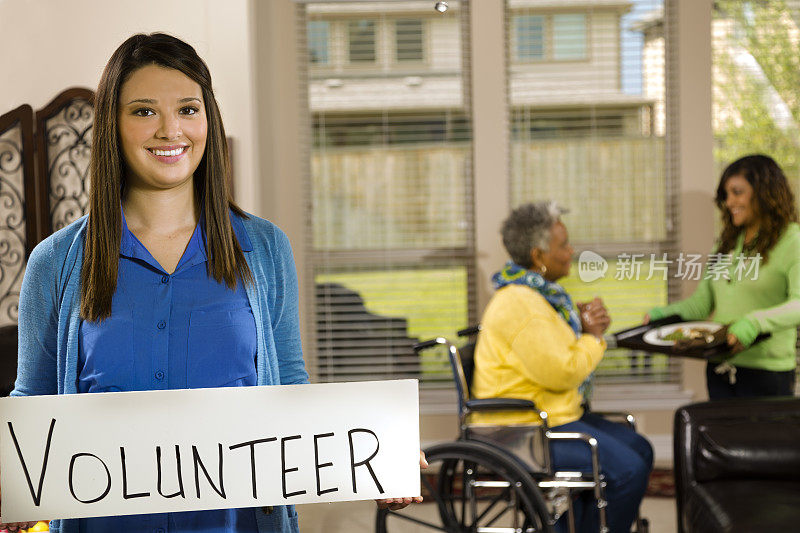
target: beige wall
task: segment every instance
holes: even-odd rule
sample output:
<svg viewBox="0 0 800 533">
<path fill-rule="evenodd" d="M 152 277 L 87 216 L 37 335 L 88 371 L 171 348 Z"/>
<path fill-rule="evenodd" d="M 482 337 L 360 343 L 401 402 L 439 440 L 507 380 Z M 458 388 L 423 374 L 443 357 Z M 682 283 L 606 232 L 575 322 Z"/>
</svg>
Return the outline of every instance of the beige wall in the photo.
<svg viewBox="0 0 800 533">
<path fill-rule="evenodd" d="M 493 292 L 490 281 L 491 274 L 506 261 L 507 256 L 499 236 L 500 227 L 510 208 L 510 195 L 508 93 L 506 82 L 506 63 L 497 59 L 505 57 L 505 24 L 502 0 L 485 0 L 471 3 L 471 29 L 472 81 L 471 86 L 473 111 L 474 159 L 473 173 L 475 182 L 475 209 L 477 272 L 478 287 L 476 291 L 479 317 Z"/>
<path fill-rule="evenodd" d="M 305 224 L 311 210 L 306 206 L 303 183 L 304 169 L 309 165 L 308 154 L 302 151 L 302 137 L 307 135 L 308 120 L 306 108 L 307 96 L 301 89 L 297 47 L 296 4 L 290 0 L 251 1 L 251 25 L 253 38 L 253 68 L 258 105 L 254 110 L 258 127 L 257 142 L 257 202 L 260 207 L 260 214 L 279 225 L 287 234 L 292 244 L 300 280 L 301 314 L 301 331 L 305 353 L 312 352 L 311 338 L 306 331 L 307 318 L 312 311 L 309 305 L 313 283 L 305 274 L 306 258 Z M 307 358 L 309 370 L 312 362 Z"/>
<path fill-rule="evenodd" d="M 80 86 L 95 89 L 104 66 L 114 49 L 132 33 L 163 31 L 181 38 L 192 44 L 209 65 L 215 83 L 215 92 L 223 114 L 227 135 L 234 138 L 235 178 L 236 196 L 246 210 L 257 210 L 254 191 L 254 144 L 253 89 L 249 26 L 249 0 L 179 0 L 168 2 L 153 0 L 98 1 L 94 0 L 0 0 L 0 115 L 26 102 L 36 109 L 43 107 L 58 93 L 67 87 Z"/>
</svg>

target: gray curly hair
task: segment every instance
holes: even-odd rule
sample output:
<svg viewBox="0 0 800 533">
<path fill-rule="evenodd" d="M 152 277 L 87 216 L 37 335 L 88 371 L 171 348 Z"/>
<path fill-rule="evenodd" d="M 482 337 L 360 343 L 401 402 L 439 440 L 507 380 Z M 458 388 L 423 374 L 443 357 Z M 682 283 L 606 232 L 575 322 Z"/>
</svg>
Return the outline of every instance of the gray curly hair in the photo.
<svg viewBox="0 0 800 533">
<path fill-rule="evenodd" d="M 544 251 L 548 251 L 552 225 L 559 220 L 560 215 L 569 212 L 554 201 L 544 201 L 540 202 L 525 204 L 512 211 L 502 225 L 501 232 L 503 243 L 511 259 L 520 266 L 526 268 L 532 268 L 531 251 L 535 248 L 539 248 Z"/>
</svg>

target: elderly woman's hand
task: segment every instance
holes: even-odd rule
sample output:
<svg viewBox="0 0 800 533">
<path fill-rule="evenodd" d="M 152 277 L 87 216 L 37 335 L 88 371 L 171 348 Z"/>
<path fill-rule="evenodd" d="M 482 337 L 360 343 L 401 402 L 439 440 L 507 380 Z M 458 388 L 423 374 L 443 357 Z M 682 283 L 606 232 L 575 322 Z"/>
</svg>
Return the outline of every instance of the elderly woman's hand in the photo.
<svg viewBox="0 0 800 533">
<path fill-rule="evenodd" d="M 423 500 L 422 496 L 417 497 L 393 498 L 376 500 L 379 509 L 399 510 L 404 508 L 413 503 L 421 503 Z M 420 459 L 419 464 L 421 469 L 427 468 L 428 464 L 424 452 L 420 449 Z"/>
<path fill-rule="evenodd" d="M 577 305 L 580 313 L 582 328 L 584 332 L 601 338 L 603 334 L 608 328 L 611 320 L 608 311 L 603 302 L 598 296 L 590 302 L 580 303 Z"/>
</svg>

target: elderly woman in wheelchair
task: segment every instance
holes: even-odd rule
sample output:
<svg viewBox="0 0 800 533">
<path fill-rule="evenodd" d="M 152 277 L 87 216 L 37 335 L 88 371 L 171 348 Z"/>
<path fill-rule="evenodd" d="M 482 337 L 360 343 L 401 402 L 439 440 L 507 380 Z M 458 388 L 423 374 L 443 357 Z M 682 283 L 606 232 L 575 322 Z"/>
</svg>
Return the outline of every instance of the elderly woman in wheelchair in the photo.
<svg viewBox="0 0 800 533">
<path fill-rule="evenodd" d="M 573 253 L 565 226 L 559 217 L 564 211 L 551 201 L 524 205 L 513 211 L 502 227 L 503 243 L 512 260 L 492 278 L 497 291 L 485 310 L 475 353 L 475 367 L 472 390 L 475 398 L 517 398 L 532 400 L 538 409 L 546 413 L 551 434 L 576 433 L 590 436 L 596 440 L 597 457 L 604 480 L 605 512 L 609 530 L 613 533 L 630 531 L 645 491 L 653 459 L 652 447 L 647 440 L 632 429 L 586 411 L 581 387 L 603 358 L 606 345 L 603 334 L 611 321 L 601 299 L 576 305 L 557 281 L 569 273 Z M 579 440 L 550 438 L 550 465 L 554 471 L 592 472 L 593 459 L 590 447 Z M 594 493 L 586 492 L 575 502 L 573 518 L 579 532 L 599 531 L 598 507 L 584 500 Z M 471 421 L 495 424 L 536 424 L 540 422 L 538 412 L 505 412 L 477 413 Z"/>
<path fill-rule="evenodd" d="M 573 252 L 560 216 L 563 211 L 551 202 L 525 205 L 511 213 L 502 228 L 503 240 L 512 260 L 493 279 L 498 290 L 484 312 L 482 326 L 463 329 L 458 335 L 479 335 L 477 340 L 459 348 L 443 337 L 416 344 L 415 350 L 446 346 L 457 390 L 460 426 L 459 440 L 432 445 L 425 450 L 430 466 L 421 477 L 426 504 L 399 513 L 382 508 L 376 516 L 376 532 L 443 531 L 450 533 L 523 533 L 563 531 L 629 533 L 634 523 L 637 533 L 647 533 L 647 522 L 637 516 L 652 465 L 653 453 L 649 442 L 634 431 L 632 417 L 623 413 L 605 413 L 622 418 L 629 425 L 617 424 L 585 409 L 584 385 L 602 358 L 606 347 L 603 335 L 611 320 L 601 300 L 575 305 L 556 280 L 568 274 Z"/>
</svg>

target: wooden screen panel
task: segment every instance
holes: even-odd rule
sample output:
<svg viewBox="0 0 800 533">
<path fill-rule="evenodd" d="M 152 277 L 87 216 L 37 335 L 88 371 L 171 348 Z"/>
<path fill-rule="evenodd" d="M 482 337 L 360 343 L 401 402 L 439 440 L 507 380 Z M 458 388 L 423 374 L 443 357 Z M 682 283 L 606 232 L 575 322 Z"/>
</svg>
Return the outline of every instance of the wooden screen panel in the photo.
<svg viewBox="0 0 800 533">
<path fill-rule="evenodd" d="M 37 241 L 38 230 L 37 225 L 35 185 L 33 166 L 33 112 L 30 106 L 24 105 L 0 116 L 0 326 L 16 325 L 17 320 L 19 293 L 28 255 Z"/>
<path fill-rule="evenodd" d="M 94 114 L 93 105 L 94 92 L 83 88 L 73 88 L 66 90 L 54 98 L 47 106 L 36 112 L 36 131 L 38 174 L 38 190 L 40 206 L 40 233 L 41 239 L 64 227 L 85 214 L 88 208 L 89 168 Z"/>
</svg>

